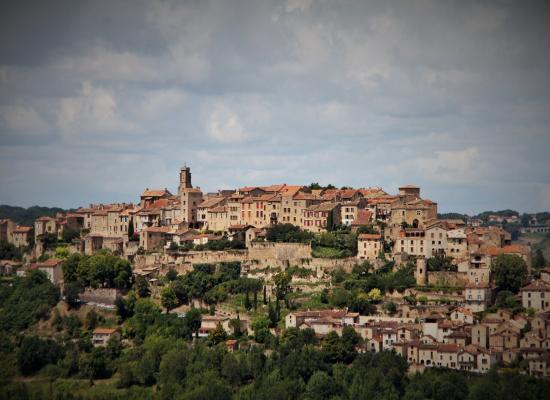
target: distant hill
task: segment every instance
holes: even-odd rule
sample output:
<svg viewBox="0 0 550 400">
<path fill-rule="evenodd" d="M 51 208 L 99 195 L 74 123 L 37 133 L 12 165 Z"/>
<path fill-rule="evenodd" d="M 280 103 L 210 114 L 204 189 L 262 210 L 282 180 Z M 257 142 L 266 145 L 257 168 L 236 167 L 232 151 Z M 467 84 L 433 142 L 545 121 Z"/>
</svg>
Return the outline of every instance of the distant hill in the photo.
<svg viewBox="0 0 550 400">
<path fill-rule="evenodd" d="M 59 212 L 65 212 L 65 210 L 61 208 L 54 207 L 52 208 L 48 207 L 34 206 L 27 208 L 5 205 L 0 205 L 0 219 L 8 218 L 20 225 L 29 226 L 33 226 L 36 219 L 41 216 L 55 216 Z"/>
<path fill-rule="evenodd" d="M 452 213 L 444 213 L 438 214 L 438 218 L 441 219 L 460 219 L 464 221 L 465 222 L 467 221 L 468 217 L 466 214 L 454 213 L 450 212 Z"/>
</svg>

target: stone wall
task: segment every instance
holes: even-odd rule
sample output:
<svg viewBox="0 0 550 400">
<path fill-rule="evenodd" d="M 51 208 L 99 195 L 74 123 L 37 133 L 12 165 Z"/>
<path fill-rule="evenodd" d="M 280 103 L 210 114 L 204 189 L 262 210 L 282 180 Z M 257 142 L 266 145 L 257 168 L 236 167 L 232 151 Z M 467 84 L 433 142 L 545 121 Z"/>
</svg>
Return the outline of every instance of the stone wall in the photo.
<svg viewBox="0 0 550 400">
<path fill-rule="evenodd" d="M 116 289 L 104 288 L 92 289 L 94 288 L 85 288 L 84 292 L 79 295 L 80 301 L 88 302 L 101 303 L 103 304 L 114 305 L 116 298 L 120 295 L 120 291 Z"/>
<path fill-rule="evenodd" d="M 451 286 L 465 286 L 468 282 L 468 278 L 466 273 L 453 272 L 441 271 L 435 271 L 431 272 L 428 272 L 428 285 Z"/>
<path fill-rule="evenodd" d="M 297 266 L 311 269 L 316 271 L 320 269 L 326 272 L 339 268 L 349 271 L 358 260 L 354 257 L 339 259 L 330 259 L 312 258 L 310 244 L 289 243 L 253 242 L 248 249 L 244 250 L 176 252 L 164 254 L 159 253 L 142 255 L 136 255 L 134 259 L 134 268 L 143 268 L 149 266 L 167 266 L 161 270 L 161 274 L 170 267 L 175 269 L 180 273 L 184 273 L 192 269 L 192 264 L 205 263 L 214 263 L 240 261 L 247 270 L 265 269 L 269 267 L 276 268 L 283 270 L 291 266 Z"/>
<path fill-rule="evenodd" d="M 248 251 L 248 255 L 249 259 L 262 260 L 272 260 L 285 261 L 291 264 L 301 262 L 301 260 L 311 258 L 311 247 L 309 244 L 295 243 L 284 243 L 262 242 L 251 242 Z"/>
</svg>

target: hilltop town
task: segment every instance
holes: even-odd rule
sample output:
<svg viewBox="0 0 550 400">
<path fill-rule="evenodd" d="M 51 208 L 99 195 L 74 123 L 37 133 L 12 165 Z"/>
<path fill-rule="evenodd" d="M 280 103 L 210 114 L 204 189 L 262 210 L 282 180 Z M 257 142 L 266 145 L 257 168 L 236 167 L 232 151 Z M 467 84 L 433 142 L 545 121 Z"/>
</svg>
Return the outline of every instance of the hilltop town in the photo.
<svg viewBox="0 0 550 400">
<path fill-rule="evenodd" d="M 32 226 L 20 226 L 9 220 L 0 221 L 0 240 L 16 249 L 21 257 L 0 261 L 2 275 L 22 277 L 41 270 L 53 284 L 59 287 L 69 308 L 84 307 L 102 313 L 117 313 L 137 298 L 146 297 L 180 319 L 201 309 L 200 324 L 194 330 L 197 337 L 212 340 L 220 336 L 231 351 L 264 343 L 293 329 L 312 332 L 320 343 L 336 335 L 344 337 L 350 329 L 358 336 L 353 348 L 356 353 L 393 351 L 407 361 L 409 372 L 437 367 L 482 374 L 495 368 L 512 367 L 532 376 L 543 377 L 550 375 L 550 268 L 546 268 L 542 252 L 535 253 L 526 239 L 514 240 L 502 222 L 518 222 L 519 216 L 490 215 L 484 220 L 473 218 L 439 218 L 437 202 L 422 197 L 419 186 L 403 185 L 396 194 L 388 194 L 381 188 L 343 188 L 278 184 L 205 193 L 192 184 L 190 167 L 180 168 L 178 191 L 146 188 L 136 204 L 95 204 L 51 217 L 38 217 Z M 123 317 L 92 329 L 92 344 L 102 347 L 113 337 L 129 346 L 138 339 L 135 330 L 126 330 Z M 546 235 L 550 230 L 550 222 L 533 219 L 522 231 L 525 235 Z M 113 268 L 113 278 L 106 278 L 107 272 L 97 272 L 102 268 Z"/>
</svg>

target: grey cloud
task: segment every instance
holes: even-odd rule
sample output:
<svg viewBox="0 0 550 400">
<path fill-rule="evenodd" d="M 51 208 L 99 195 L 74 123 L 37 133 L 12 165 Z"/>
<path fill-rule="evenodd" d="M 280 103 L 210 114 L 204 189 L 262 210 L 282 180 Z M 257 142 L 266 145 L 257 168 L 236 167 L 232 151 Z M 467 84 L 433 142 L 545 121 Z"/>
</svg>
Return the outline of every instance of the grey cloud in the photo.
<svg viewBox="0 0 550 400">
<path fill-rule="evenodd" d="M 550 95 L 550 53 L 544 51 L 550 39 L 550 6 L 544 1 L 509 2 L 393 1 L 242 1 L 137 2 L 119 1 L 1 3 L 0 21 L 0 184 L 10 189 L 0 194 L 0 203 L 74 206 L 92 201 L 129 201 L 146 186 L 175 187 L 178 167 L 185 162 L 192 166 L 195 183 L 207 189 L 276 182 L 307 183 L 312 181 L 355 186 L 379 185 L 393 192 L 402 183 L 417 183 L 443 210 L 470 211 L 501 207 L 534 210 L 549 206 Z"/>
</svg>

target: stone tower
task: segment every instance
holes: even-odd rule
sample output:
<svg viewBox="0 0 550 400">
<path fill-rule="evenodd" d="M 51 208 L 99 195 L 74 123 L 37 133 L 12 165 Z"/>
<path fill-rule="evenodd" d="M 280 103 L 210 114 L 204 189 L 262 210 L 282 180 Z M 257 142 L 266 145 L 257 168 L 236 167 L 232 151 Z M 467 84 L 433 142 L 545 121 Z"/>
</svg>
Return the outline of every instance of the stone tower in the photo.
<svg viewBox="0 0 550 400">
<path fill-rule="evenodd" d="M 193 188 L 191 180 L 191 175 L 190 168 L 186 166 L 180 167 L 180 172 L 178 192 L 180 198 L 181 210 L 181 216 L 183 221 L 188 223 L 190 227 L 196 227 L 197 223 L 196 213 L 197 215 L 197 207 L 202 201 L 202 191 L 198 188 Z"/>
<path fill-rule="evenodd" d="M 179 184 L 178 192 L 181 194 L 183 189 L 188 188 L 192 188 L 191 175 L 190 168 L 186 166 L 180 167 Z"/>
<path fill-rule="evenodd" d="M 423 286 L 427 285 L 428 281 L 428 278 L 426 261 L 425 257 L 421 256 L 416 258 L 416 269 L 415 273 L 416 283 L 419 286 Z"/>
</svg>

